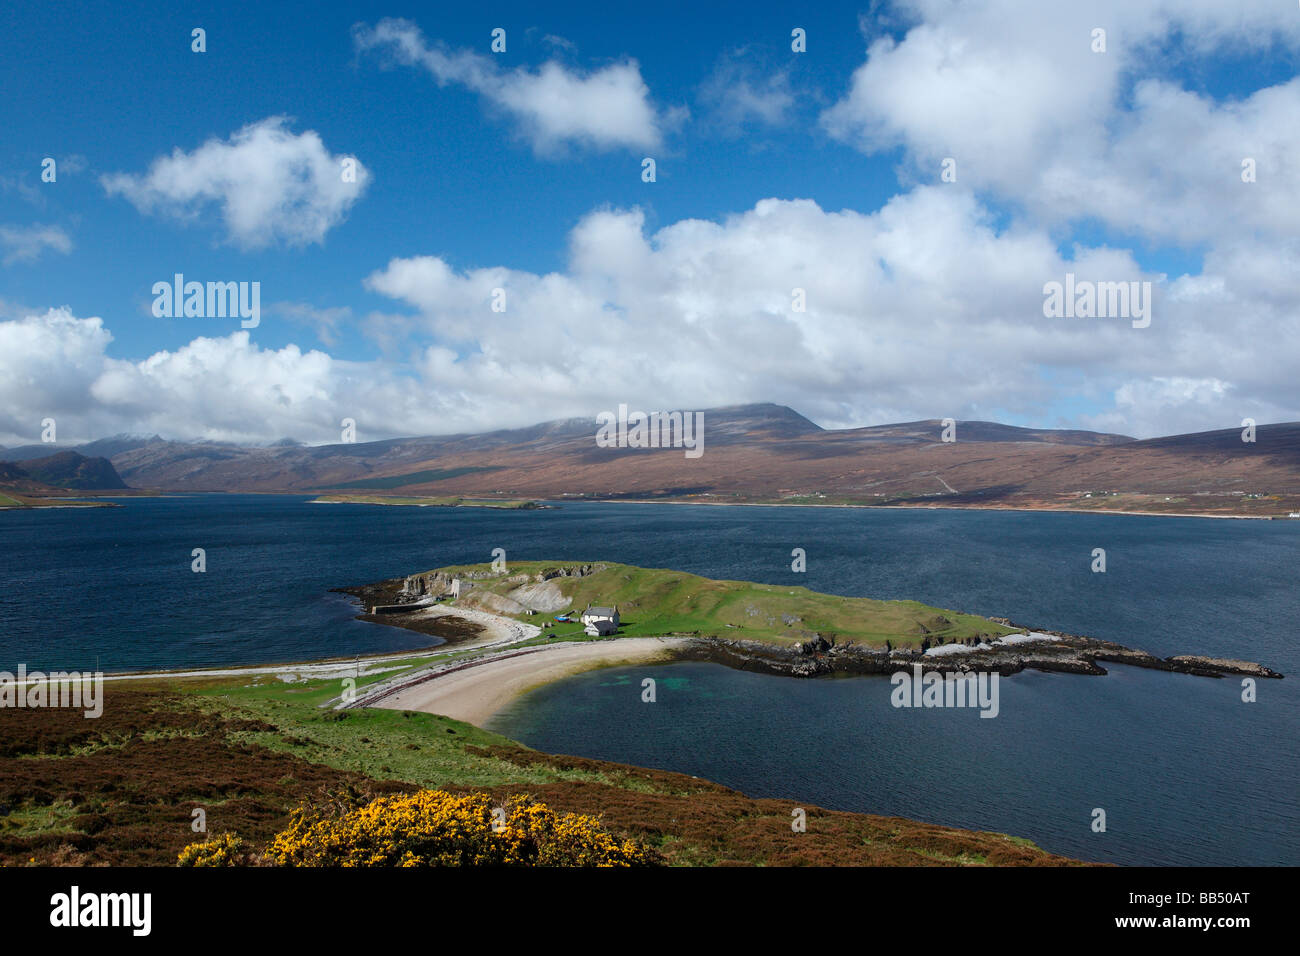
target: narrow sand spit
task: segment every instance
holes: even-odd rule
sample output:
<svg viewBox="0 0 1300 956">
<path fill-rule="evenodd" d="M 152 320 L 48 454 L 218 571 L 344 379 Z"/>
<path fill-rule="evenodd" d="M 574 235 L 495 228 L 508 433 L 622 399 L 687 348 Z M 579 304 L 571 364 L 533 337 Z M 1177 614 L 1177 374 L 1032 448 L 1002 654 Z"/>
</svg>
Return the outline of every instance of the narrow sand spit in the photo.
<svg viewBox="0 0 1300 956">
<path fill-rule="evenodd" d="M 387 697 L 373 705 L 390 709 L 425 711 L 480 725 L 518 696 L 540 685 L 577 673 L 602 667 L 670 659 L 673 651 L 689 642 L 683 639 L 646 637 L 550 645 L 500 658 L 490 658 L 483 663 L 439 675 Z"/>
<path fill-rule="evenodd" d="M 445 616 L 457 617 L 483 627 L 482 633 L 473 640 L 456 642 L 455 649 L 486 648 L 514 643 L 538 636 L 543 630 L 538 626 L 521 622 L 499 615 L 459 605 L 434 605 L 411 613 L 409 617 L 413 619 L 430 619 Z"/>
</svg>

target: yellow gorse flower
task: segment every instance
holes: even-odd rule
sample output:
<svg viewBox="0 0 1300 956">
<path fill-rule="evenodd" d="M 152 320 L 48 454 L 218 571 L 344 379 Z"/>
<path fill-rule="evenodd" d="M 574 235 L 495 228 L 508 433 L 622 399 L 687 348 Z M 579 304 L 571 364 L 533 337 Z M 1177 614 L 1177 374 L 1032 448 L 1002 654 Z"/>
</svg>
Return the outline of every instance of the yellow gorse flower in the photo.
<svg viewBox="0 0 1300 956">
<path fill-rule="evenodd" d="M 189 844 L 179 854 L 178 865 L 199 867 L 210 866 L 218 867 L 235 865 L 242 847 L 242 841 L 235 835 L 227 833 L 210 840 Z"/>
<path fill-rule="evenodd" d="M 654 864 L 658 856 L 634 840 L 620 840 L 606 831 L 594 816 L 558 812 L 526 797 L 513 797 L 497 808 L 487 793 L 455 795 L 442 791 L 422 790 L 412 794 L 377 798 L 365 805 L 339 814 L 326 814 L 302 808 L 295 813 L 288 827 L 272 839 L 261 860 L 274 865 L 366 867 L 471 866 L 630 866 Z M 223 857 L 217 851 L 200 849 L 217 841 L 189 846 L 181 855 L 182 865 L 224 865 L 232 861 L 233 849 Z M 214 862 L 193 862 L 206 853 Z"/>
</svg>

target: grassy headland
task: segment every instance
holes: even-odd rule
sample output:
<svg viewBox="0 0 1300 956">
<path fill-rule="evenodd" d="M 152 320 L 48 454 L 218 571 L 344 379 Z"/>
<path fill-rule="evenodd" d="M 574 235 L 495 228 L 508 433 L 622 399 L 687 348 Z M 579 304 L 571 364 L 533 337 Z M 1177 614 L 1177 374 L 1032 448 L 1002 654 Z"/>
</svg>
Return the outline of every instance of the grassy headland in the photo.
<svg viewBox="0 0 1300 956">
<path fill-rule="evenodd" d="M 790 646 L 817 634 L 873 646 L 920 647 L 922 643 L 963 643 L 978 638 L 997 638 L 1019 630 L 976 615 L 934 607 L 915 601 L 887 601 L 814 592 L 804 587 L 711 579 L 674 570 L 644 568 L 609 562 L 590 564 L 535 561 L 510 563 L 508 573 L 496 573 L 487 564 L 444 567 L 428 573 L 473 582 L 473 587 L 462 592 L 462 603 L 529 620 L 519 614 L 530 602 L 555 609 L 617 604 L 622 618 L 621 633 L 627 636 L 685 635 L 745 639 Z"/>
<path fill-rule="evenodd" d="M 684 638 L 672 652 L 677 659 L 707 660 L 770 673 L 807 677 L 830 673 L 883 674 L 914 668 L 943 670 L 955 664 L 966 670 L 996 671 L 1005 676 L 1028 669 L 1105 676 L 1105 662 L 1211 677 L 1239 675 L 1277 679 L 1283 675 L 1258 663 L 1185 654 L 1166 658 L 1100 639 L 1013 626 L 1011 622 L 904 600 L 880 600 L 820 593 L 798 586 L 709 579 L 679 571 L 642 568 L 609 562 L 588 563 L 531 561 L 512 563 L 507 571 L 482 564 L 446 567 L 370 586 L 380 605 L 415 603 L 416 609 L 400 615 L 371 615 L 366 618 L 422 631 L 427 624 L 422 615 L 454 615 L 457 606 L 506 618 L 543 629 L 536 637 L 509 642 L 511 649 L 559 641 L 612 640 L 586 636 L 580 623 L 553 620 L 590 606 L 617 606 L 620 616 L 618 634 L 625 638 Z M 459 598 L 449 601 L 443 599 L 459 580 Z"/>
</svg>

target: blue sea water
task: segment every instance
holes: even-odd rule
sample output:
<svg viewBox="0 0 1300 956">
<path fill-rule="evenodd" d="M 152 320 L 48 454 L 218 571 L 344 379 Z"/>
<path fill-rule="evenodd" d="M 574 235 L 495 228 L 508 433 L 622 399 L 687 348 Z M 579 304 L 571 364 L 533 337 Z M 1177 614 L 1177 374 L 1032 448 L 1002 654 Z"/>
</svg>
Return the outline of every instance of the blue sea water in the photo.
<svg viewBox="0 0 1300 956">
<path fill-rule="evenodd" d="M 269 662 L 423 647 L 428 637 L 355 620 L 351 600 L 328 590 L 453 563 L 491 560 L 493 548 L 506 548 L 508 559 L 614 560 L 726 578 L 797 584 L 833 593 L 902 598 L 1115 641 L 1161 654 L 1191 653 L 1256 660 L 1290 676 L 1259 683 L 1257 703 L 1242 703 L 1240 683 L 1114 667 L 1106 678 L 1027 673 L 1001 680 L 999 717 L 981 720 L 976 711 L 895 709 L 885 677 L 791 680 L 692 662 L 591 672 L 539 689 L 493 719 L 493 727 L 533 747 L 694 773 L 757 795 L 1012 833 L 1068 856 L 1133 864 L 1300 864 L 1300 523 L 1014 512 L 812 509 L 569 503 L 553 510 L 515 512 L 311 504 L 302 496 L 213 496 L 134 499 L 117 509 L 0 512 L 0 669 L 95 666 L 108 670 Z M 658 680 L 656 703 L 641 702 L 641 679 Z M 1107 573 L 1091 573 L 1092 549 L 1107 551 Z M 792 548 L 807 552 L 807 573 L 790 571 Z M 192 549 L 206 549 L 207 572 L 191 572 Z M 1092 830 L 1096 808 L 1106 812 L 1106 832 Z"/>
</svg>

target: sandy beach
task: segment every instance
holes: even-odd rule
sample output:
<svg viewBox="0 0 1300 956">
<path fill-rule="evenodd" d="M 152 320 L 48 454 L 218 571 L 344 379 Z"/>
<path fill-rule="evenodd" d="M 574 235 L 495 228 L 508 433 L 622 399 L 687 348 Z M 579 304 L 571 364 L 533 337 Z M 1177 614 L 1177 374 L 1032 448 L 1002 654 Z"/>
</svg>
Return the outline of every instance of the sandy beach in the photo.
<svg viewBox="0 0 1300 956">
<path fill-rule="evenodd" d="M 483 630 L 476 638 L 466 641 L 456 641 L 456 650 L 490 648 L 528 640 L 541 634 L 542 629 L 538 626 L 517 621 L 507 617 L 463 606 L 440 604 L 413 612 L 406 616 L 406 620 L 425 620 L 441 617 L 455 617 L 480 626 Z M 391 621 L 393 625 L 400 626 L 400 621 Z"/>
<path fill-rule="evenodd" d="M 551 645 L 516 653 L 436 676 L 384 698 L 372 706 L 403 710 L 415 710 L 440 714 L 481 726 L 485 721 L 519 695 L 538 686 L 576 673 L 607 666 L 669 659 L 675 649 L 688 643 L 685 639 L 647 637 Z"/>
</svg>

